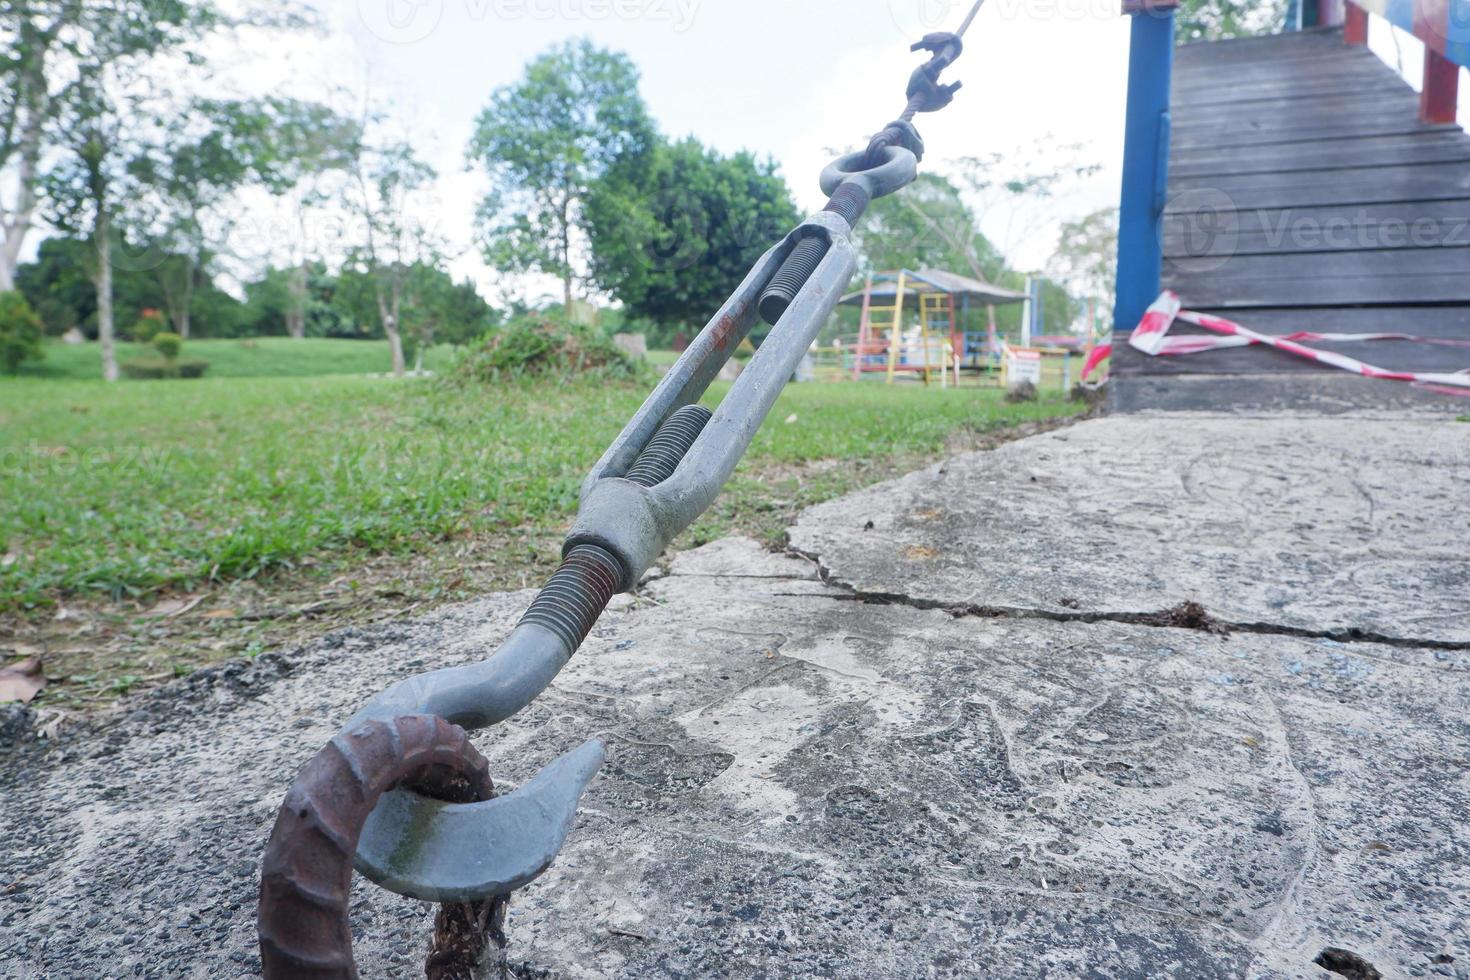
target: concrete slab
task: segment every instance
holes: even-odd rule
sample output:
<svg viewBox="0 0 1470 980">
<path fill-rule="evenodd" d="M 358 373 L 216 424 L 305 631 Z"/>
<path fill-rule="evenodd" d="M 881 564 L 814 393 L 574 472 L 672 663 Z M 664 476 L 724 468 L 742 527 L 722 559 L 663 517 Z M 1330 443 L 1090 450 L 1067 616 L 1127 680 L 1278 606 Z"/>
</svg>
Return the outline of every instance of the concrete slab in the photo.
<svg viewBox="0 0 1470 980">
<path fill-rule="evenodd" d="M 1161 414 L 1102 418 L 979 453 L 969 454 L 809 510 L 790 533 L 793 547 L 818 556 L 829 575 L 862 591 L 893 592 L 936 603 L 1072 613 L 1149 613 L 1194 599 L 1225 621 L 1351 636 L 1470 643 L 1470 424 L 1440 419 L 1243 417 Z"/>
<path fill-rule="evenodd" d="M 522 975 L 566 977 L 1329 976 L 1311 962 L 1327 945 L 1347 948 L 1387 975 L 1470 975 L 1470 726 L 1470 651 L 1253 634 L 1227 636 L 1143 625 L 968 616 L 862 601 L 814 578 L 811 564 L 729 539 L 677 558 L 671 571 L 610 613 L 551 690 L 516 721 L 476 739 L 509 782 L 592 733 L 606 738 L 610 752 L 561 861 L 516 899 L 509 929 Z M 245 977 L 257 975 L 253 928 L 257 860 L 274 811 L 293 773 L 364 699 L 402 674 L 462 661 L 497 642 L 530 596 L 505 594 L 378 630 L 341 632 L 310 648 L 207 671 L 139 700 L 109 729 L 16 746 L 0 759 L 0 972 L 14 977 Z M 364 977 L 416 977 L 431 911 L 359 882 L 353 916 Z"/>
</svg>

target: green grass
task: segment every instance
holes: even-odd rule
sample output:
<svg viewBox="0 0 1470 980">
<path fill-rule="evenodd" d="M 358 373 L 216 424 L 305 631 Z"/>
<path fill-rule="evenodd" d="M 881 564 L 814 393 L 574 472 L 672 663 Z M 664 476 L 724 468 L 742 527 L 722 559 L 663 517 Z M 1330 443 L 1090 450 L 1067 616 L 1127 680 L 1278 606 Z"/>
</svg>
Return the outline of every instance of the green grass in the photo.
<svg viewBox="0 0 1470 980">
<path fill-rule="evenodd" d="M 470 534 L 558 530 L 574 510 L 581 477 L 645 396 L 646 385 L 510 385 L 462 390 L 431 381 L 326 376 L 322 377 L 103 383 L 22 379 L 0 383 L 0 609 L 19 613 L 75 595 L 121 598 L 312 564 L 345 566 L 367 554 L 404 552 Z M 776 405 L 732 484 L 732 501 L 746 506 L 763 493 L 760 473 L 822 459 L 862 461 L 933 455 L 959 430 L 979 431 L 1080 410 L 1057 399 L 1010 406 L 992 390 L 837 384 L 790 386 Z M 787 471 L 785 493 L 807 502 L 849 489 L 858 478 L 844 466 L 805 487 Z M 739 523 L 728 503 L 693 532 L 699 541 Z M 729 386 L 719 385 L 706 400 L 714 404 Z"/>
<path fill-rule="evenodd" d="M 186 340 L 181 357 L 208 361 L 210 378 L 306 377 L 327 375 L 385 373 L 391 370 L 391 354 L 386 340 L 354 340 L 311 338 L 296 340 L 280 337 L 241 340 Z M 44 360 L 29 362 L 21 368 L 20 376 L 55 380 L 92 380 L 101 378 L 100 350 L 95 342 L 71 346 L 54 340 L 47 343 Z M 453 348 L 443 344 L 426 352 L 425 367 L 430 371 L 443 371 L 453 362 Z M 150 346 L 126 342 L 117 344 L 117 360 L 157 357 Z M 0 388 L 12 379 L 0 377 Z"/>
</svg>

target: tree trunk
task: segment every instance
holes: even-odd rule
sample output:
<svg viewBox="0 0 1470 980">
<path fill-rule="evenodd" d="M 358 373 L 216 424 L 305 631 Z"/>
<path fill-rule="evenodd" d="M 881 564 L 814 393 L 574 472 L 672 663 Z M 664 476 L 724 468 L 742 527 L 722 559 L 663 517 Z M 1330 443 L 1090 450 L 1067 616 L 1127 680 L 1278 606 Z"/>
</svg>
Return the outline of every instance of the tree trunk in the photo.
<svg viewBox="0 0 1470 980">
<path fill-rule="evenodd" d="M 187 273 L 183 287 L 183 293 L 177 321 L 177 331 L 181 339 L 187 340 L 190 336 L 191 324 L 191 310 L 195 281 L 195 266 L 191 261 L 187 266 Z"/>
<path fill-rule="evenodd" d="M 404 376 L 406 367 L 401 335 L 396 328 L 388 329 L 388 337 L 392 360 L 392 373 L 395 378 L 400 378 Z"/>
<path fill-rule="evenodd" d="M 114 382 L 118 380 L 118 369 L 114 347 L 113 294 L 113 279 L 110 255 L 110 219 L 104 210 L 99 209 L 94 225 L 94 244 L 97 264 L 94 279 L 97 296 L 97 318 L 103 377 L 105 381 Z"/>
<path fill-rule="evenodd" d="M 563 198 L 561 212 L 561 255 L 563 267 L 564 312 L 567 322 L 571 322 L 573 310 L 572 281 L 572 275 L 570 263 L 570 195 Z"/>
<path fill-rule="evenodd" d="M 11 210 L 0 209 L 3 219 L 0 229 L 4 239 L 0 244 L 0 292 L 15 289 L 15 275 L 22 246 L 30 227 L 36 204 L 36 189 L 43 134 L 43 125 L 49 100 L 45 75 L 46 48 L 54 38 L 53 34 L 48 36 L 29 68 L 26 79 L 26 119 L 20 139 L 16 175 L 16 206 Z M 39 46 L 41 40 L 32 36 L 28 43 Z"/>
<path fill-rule="evenodd" d="M 395 286 L 391 299 L 380 294 L 378 298 L 380 317 L 390 346 L 393 376 L 400 378 L 404 376 L 406 367 L 401 336 L 398 325 L 398 315 L 400 304 L 400 296 Z"/>
<path fill-rule="evenodd" d="M 307 269 L 304 262 L 293 268 L 288 285 L 288 304 L 285 316 L 287 332 L 293 339 L 300 340 L 305 338 L 306 317 L 305 313 L 307 294 Z"/>
<path fill-rule="evenodd" d="M 8 221 L 2 232 L 5 236 L 3 249 L 0 249 L 0 292 L 7 292 L 15 289 L 15 281 L 14 274 L 18 264 L 18 255 L 13 255 L 11 246 L 14 241 L 16 247 L 14 251 L 18 252 L 20 234 L 13 230 Z"/>
<path fill-rule="evenodd" d="M 423 373 L 424 345 L 421 341 L 416 348 L 415 361 L 414 367 L 412 372 L 414 376 L 421 376 Z"/>
<path fill-rule="evenodd" d="M 174 308 L 171 312 L 171 316 L 176 332 L 180 338 L 186 340 L 190 338 L 191 319 L 190 308 L 192 303 L 193 283 L 193 263 L 187 263 L 184 278 L 180 288 L 180 295 L 175 297 Z"/>
<path fill-rule="evenodd" d="M 35 187 L 40 147 L 40 127 L 38 121 L 33 133 L 28 126 L 16 173 L 17 195 L 15 208 L 4 213 L 3 241 L 0 245 L 0 292 L 15 289 L 15 275 L 24 239 L 29 231 L 35 207 Z"/>
</svg>

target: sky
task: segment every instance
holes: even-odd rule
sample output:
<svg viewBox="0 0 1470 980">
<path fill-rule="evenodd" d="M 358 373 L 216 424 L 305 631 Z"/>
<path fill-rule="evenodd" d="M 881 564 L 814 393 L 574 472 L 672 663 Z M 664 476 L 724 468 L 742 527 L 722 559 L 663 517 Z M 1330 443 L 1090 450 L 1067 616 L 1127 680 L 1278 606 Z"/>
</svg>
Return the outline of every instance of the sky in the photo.
<svg viewBox="0 0 1470 980">
<path fill-rule="evenodd" d="M 836 149 L 855 149 L 902 110 L 907 77 L 925 58 L 907 48 L 927 31 L 957 27 L 970 3 L 948 0 L 318 0 L 328 29 L 322 35 L 262 43 L 233 51 L 228 70 L 241 86 L 318 99 L 335 86 L 370 96 L 441 175 L 432 204 L 438 232 L 458 246 L 451 271 L 474 279 L 491 298 L 503 284 L 470 247 L 474 207 L 486 185 L 483 175 L 465 170 L 464 151 L 476 116 L 495 88 L 518 80 L 526 62 L 555 43 L 580 35 L 629 55 L 642 73 L 641 92 L 659 129 L 671 139 L 690 135 L 726 154 L 745 149 L 774 159 L 803 209 L 814 210 L 824 202 L 816 179 Z M 1128 27 L 1114 0 L 988 0 L 966 38 L 966 52 L 945 77 L 965 83 L 952 106 L 918 121 L 928 149 L 922 168 L 943 175 L 957 158 L 1003 151 L 1023 166 L 1042 166 L 1073 142 L 1103 169 L 1056 202 L 1057 215 L 1068 218 L 1116 202 L 1121 157 Z M 1020 240 L 1000 212 L 986 229 L 1020 267 L 1042 267 L 1051 253 L 1056 233 L 1045 227 Z"/>
</svg>

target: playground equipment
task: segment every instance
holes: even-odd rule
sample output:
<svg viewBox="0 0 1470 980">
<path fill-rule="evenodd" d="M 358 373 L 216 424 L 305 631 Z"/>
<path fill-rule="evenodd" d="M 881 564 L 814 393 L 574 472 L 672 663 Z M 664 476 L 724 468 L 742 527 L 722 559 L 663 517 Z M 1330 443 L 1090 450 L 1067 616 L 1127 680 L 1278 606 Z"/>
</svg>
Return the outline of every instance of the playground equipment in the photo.
<svg viewBox="0 0 1470 980">
<path fill-rule="evenodd" d="M 892 383 L 897 371 L 916 372 L 927 386 L 932 371 L 937 371 L 942 384 L 952 371 L 958 384 L 959 341 L 956 336 L 952 295 L 933 292 L 919 292 L 920 313 L 916 323 L 906 328 L 903 315 L 906 286 L 910 285 L 906 269 L 893 273 L 869 274 L 865 283 L 858 339 L 853 346 L 851 359 L 853 380 L 858 380 L 863 372 L 886 371 L 888 383 Z M 892 280 L 893 288 L 885 301 L 875 301 L 874 284 Z"/>
<path fill-rule="evenodd" d="M 603 745 L 594 739 L 567 753 L 512 792 L 495 797 L 487 763 L 462 730 L 493 726 L 519 713 L 544 691 L 586 638 L 616 592 L 631 590 L 668 544 L 712 503 L 835 306 L 857 267 L 852 231 L 870 203 L 913 182 L 924 146 L 912 119 L 950 104 L 959 85 L 938 81 L 963 50 L 961 37 L 982 5 L 977 1 L 957 33 L 930 33 L 913 47 L 931 55 L 910 77 L 903 114 L 871 139 L 866 150 L 838 158 L 820 176 L 829 203 L 771 247 L 636 412 L 583 482 L 578 516 L 564 544 L 562 563 L 501 646 L 481 661 L 402 679 L 364 706 L 298 776 L 277 816 L 262 864 L 258 931 L 264 975 L 271 980 L 307 977 L 356 978 L 349 915 L 353 865 L 372 881 L 398 894 L 441 903 L 428 967 L 433 977 L 474 975 L 504 921 L 507 896 L 548 869 L 572 826 L 581 793 L 603 760 Z M 773 329 L 712 414 L 697 402 L 755 323 L 758 313 Z"/>
<path fill-rule="evenodd" d="M 882 372 L 890 384 L 900 372 L 916 373 L 927 384 L 932 373 L 958 381 L 960 367 L 996 366 L 1000 352 L 993 309 L 999 305 L 1029 303 L 1028 294 L 1009 290 L 953 273 L 929 268 L 917 270 L 902 269 L 869 274 L 862 289 L 843 296 L 842 305 L 862 306 L 857 339 L 843 346 L 844 366 L 855 381 L 865 373 Z M 987 311 L 986 330 L 975 329 L 969 313 L 983 304 Z"/>
</svg>

